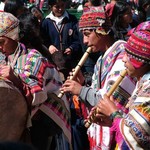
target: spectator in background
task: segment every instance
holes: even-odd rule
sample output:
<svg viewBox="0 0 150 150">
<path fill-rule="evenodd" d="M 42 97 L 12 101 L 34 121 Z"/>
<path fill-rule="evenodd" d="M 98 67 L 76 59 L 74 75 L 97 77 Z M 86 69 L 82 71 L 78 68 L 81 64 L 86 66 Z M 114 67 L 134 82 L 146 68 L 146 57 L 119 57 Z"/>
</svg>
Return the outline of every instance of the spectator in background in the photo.
<svg viewBox="0 0 150 150">
<path fill-rule="evenodd" d="M 35 3 L 36 7 L 40 9 L 41 10 L 42 10 L 44 2 L 49 0 L 35 0 Z"/>
<path fill-rule="evenodd" d="M 138 7 L 139 13 L 140 17 L 139 15 L 141 22 L 145 21 L 149 21 L 150 19 L 150 0 L 138 0 Z"/>
<path fill-rule="evenodd" d="M 35 0 L 29 0 L 29 3 L 35 3 Z"/>
<path fill-rule="evenodd" d="M 12 14 L 16 17 L 18 17 L 23 13 L 28 11 L 28 10 L 24 5 L 23 1 L 19 0 L 7 0 L 5 4 L 4 11 L 7 12 L 11 13 Z"/>
<path fill-rule="evenodd" d="M 51 10 L 50 14 L 46 17 L 42 23 L 41 31 L 44 36 L 43 37 L 45 45 L 49 48 L 49 52 L 54 62 L 57 66 L 59 71 L 63 73 L 65 80 L 68 76 L 70 71 L 76 66 L 79 59 L 80 59 L 81 55 L 82 52 L 77 30 L 77 23 L 78 21 L 76 17 L 70 14 L 66 11 L 66 0 L 52 0 L 54 1 L 49 1 L 49 3 Z"/>
<path fill-rule="evenodd" d="M 71 0 L 71 2 L 70 7 L 76 9 L 77 9 L 78 6 L 83 3 L 83 0 Z"/>
<path fill-rule="evenodd" d="M 116 2 L 112 4 L 111 2 L 112 11 L 109 15 L 111 20 L 112 26 L 112 34 L 114 34 L 114 37 L 116 41 L 121 39 L 123 40 L 127 40 L 126 37 L 127 32 L 132 28 L 136 26 L 137 25 L 131 26 L 132 20 L 133 22 L 131 7 L 127 2 L 123 1 L 116 1 Z M 106 12 L 108 9 L 108 5 L 111 5 L 109 4 L 107 5 L 106 6 Z"/>
<path fill-rule="evenodd" d="M 29 10 L 38 20 L 41 25 L 42 20 L 43 22 L 44 17 L 42 12 L 38 7 L 34 6 L 33 6 L 29 8 Z"/>
</svg>

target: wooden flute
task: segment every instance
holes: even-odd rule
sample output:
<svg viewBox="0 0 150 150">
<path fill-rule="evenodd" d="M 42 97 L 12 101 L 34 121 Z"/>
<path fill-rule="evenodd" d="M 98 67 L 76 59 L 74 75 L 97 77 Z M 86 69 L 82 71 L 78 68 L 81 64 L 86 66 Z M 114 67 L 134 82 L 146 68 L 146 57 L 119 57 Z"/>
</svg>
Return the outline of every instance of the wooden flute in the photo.
<svg viewBox="0 0 150 150">
<path fill-rule="evenodd" d="M 69 77 L 72 81 L 76 76 L 79 71 L 87 59 L 89 55 L 92 51 L 92 48 L 90 47 L 89 46 L 84 54 L 75 68 L 75 69 L 72 76 Z M 59 98 L 63 98 L 61 97 L 65 94 L 64 93 L 62 90 L 58 96 Z"/>
<path fill-rule="evenodd" d="M 115 82 L 110 89 L 107 94 L 108 97 L 112 95 L 112 94 L 119 85 L 122 80 L 123 80 L 127 73 L 127 70 L 123 70 L 120 74 L 120 75 L 116 81 Z M 84 122 L 86 123 L 84 124 L 86 128 L 89 128 L 95 118 L 96 113 L 100 112 L 99 111 L 97 106 L 96 110 L 92 115 L 87 121 L 88 122 Z"/>
</svg>

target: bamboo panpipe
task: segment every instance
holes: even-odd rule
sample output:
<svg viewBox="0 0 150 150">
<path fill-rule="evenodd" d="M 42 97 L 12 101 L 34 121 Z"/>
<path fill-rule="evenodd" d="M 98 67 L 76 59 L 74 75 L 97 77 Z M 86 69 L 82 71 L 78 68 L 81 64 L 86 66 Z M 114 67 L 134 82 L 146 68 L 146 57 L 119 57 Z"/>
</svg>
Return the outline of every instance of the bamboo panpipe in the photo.
<svg viewBox="0 0 150 150">
<path fill-rule="evenodd" d="M 72 81 L 76 76 L 79 71 L 83 65 L 84 63 L 87 59 L 92 50 L 91 46 L 90 48 L 89 46 L 86 51 L 80 60 L 78 64 L 75 68 L 75 72 L 74 70 L 72 77 L 71 75 L 70 78 Z M 62 90 L 58 96 L 59 98 L 63 98 L 61 97 L 65 94 L 64 93 Z"/>
<path fill-rule="evenodd" d="M 127 73 L 126 69 L 125 71 L 124 69 L 120 74 L 120 75 L 116 81 L 115 82 L 110 89 L 107 94 L 108 97 L 112 95 L 112 94 L 119 85 L 120 83 L 126 75 Z M 96 113 L 98 113 L 99 112 L 98 107 L 95 112 L 93 114 L 88 120 L 89 121 L 85 122 L 85 127 L 88 128 L 89 128 L 92 123 L 92 122 L 95 118 Z"/>
</svg>

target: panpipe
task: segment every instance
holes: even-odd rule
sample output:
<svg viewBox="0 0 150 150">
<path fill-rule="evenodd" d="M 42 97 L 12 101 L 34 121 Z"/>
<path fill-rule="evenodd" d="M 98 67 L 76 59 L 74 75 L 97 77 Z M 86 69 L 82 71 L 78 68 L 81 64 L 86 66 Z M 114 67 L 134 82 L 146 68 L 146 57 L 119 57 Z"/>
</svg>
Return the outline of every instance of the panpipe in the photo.
<svg viewBox="0 0 150 150">
<path fill-rule="evenodd" d="M 75 69 L 72 76 L 69 77 L 69 79 L 73 80 L 76 76 L 83 65 L 87 59 L 89 55 L 92 51 L 92 48 L 90 47 L 89 46 L 84 54 L 75 68 Z M 63 98 L 61 97 L 65 94 L 63 93 L 65 92 L 61 91 L 58 96 L 59 98 Z"/>
<path fill-rule="evenodd" d="M 112 94 L 119 85 L 126 75 L 127 74 L 127 70 L 123 70 L 120 74 L 120 75 L 116 81 L 114 83 L 110 89 L 107 94 L 108 97 L 112 95 Z M 99 111 L 97 106 L 96 110 L 92 115 L 85 123 L 86 124 L 84 124 L 86 128 L 89 128 L 95 118 L 95 116 Z"/>
</svg>

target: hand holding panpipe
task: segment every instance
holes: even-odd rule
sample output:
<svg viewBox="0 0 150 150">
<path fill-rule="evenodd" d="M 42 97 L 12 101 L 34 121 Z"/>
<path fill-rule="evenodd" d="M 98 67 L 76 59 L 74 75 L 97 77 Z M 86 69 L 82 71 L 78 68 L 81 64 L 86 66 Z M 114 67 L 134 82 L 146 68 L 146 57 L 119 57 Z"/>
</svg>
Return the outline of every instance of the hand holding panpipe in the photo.
<svg viewBox="0 0 150 150">
<path fill-rule="evenodd" d="M 120 74 L 120 75 L 116 81 L 115 82 L 110 89 L 107 94 L 108 97 L 112 95 L 112 94 L 119 85 L 120 83 L 126 75 L 127 73 L 126 69 L 125 71 L 124 69 Z M 88 128 L 89 128 L 92 123 L 92 122 L 95 118 L 96 113 L 100 112 L 99 111 L 97 106 L 96 110 L 92 115 L 87 121 L 86 123 L 85 121 L 85 127 Z"/>
<path fill-rule="evenodd" d="M 90 48 L 89 46 L 86 51 L 80 60 L 77 66 L 76 66 L 72 76 L 69 77 L 69 79 L 73 80 L 76 76 L 79 71 L 88 57 L 92 50 L 91 46 Z M 62 90 L 58 96 L 60 99 L 64 94 L 64 93 Z"/>
</svg>

